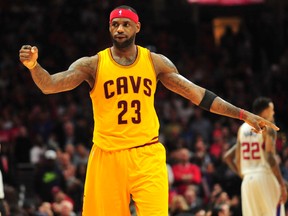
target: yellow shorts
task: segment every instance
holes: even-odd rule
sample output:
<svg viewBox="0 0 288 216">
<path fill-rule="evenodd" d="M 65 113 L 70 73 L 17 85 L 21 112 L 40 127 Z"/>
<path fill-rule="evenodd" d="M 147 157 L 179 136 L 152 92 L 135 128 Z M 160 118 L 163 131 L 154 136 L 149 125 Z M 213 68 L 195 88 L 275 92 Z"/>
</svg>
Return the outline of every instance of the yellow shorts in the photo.
<svg viewBox="0 0 288 216">
<path fill-rule="evenodd" d="M 84 198 L 82 216 L 130 216 L 129 205 L 131 195 L 136 207 L 137 216 L 168 216 L 168 179 L 166 163 L 166 152 L 164 146 L 160 143 L 124 150 L 110 152 L 104 151 L 95 145 L 92 148 L 88 163 L 85 186 L 84 193 Z"/>
</svg>

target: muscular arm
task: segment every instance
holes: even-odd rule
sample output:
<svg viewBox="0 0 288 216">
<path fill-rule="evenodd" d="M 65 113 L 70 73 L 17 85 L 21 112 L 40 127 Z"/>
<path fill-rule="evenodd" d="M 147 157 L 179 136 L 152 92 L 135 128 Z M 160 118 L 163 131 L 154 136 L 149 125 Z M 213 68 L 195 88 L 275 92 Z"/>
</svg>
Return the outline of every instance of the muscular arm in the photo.
<svg viewBox="0 0 288 216">
<path fill-rule="evenodd" d="M 71 64 L 68 70 L 56 73 L 52 75 L 49 73 L 37 63 L 38 55 L 38 48 L 35 46 L 27 45 L 23 45 L 19 51 L 19 58 L 22 63 L 30 70 L 33 80 L 43 93 L 48 94 L 61 92 L 71 90 L 78 86 L 84 81 L 88 82 L 88 83 L 92 89 L 95 82 L 96 70 L 98 60 L 98 55 L 90 57 L 84 57 L 77 60 Z"/>
<path fill-rule="evenodd" d="M 180 75 L 177 69 L 173 63 L 169 59 L 162 55 L 154 53 L 151 54 L 157 77 L 162 83 L 165 87 L 178 94 L 190 100 L 190 101 L 198 106 L 202 100 L 205 94 L 206 89 L 199 86 L 184 77 Z M 240 111 L 241 109 L 228 102 L 217 96 L 212 103 L 209 111 L 213 113 L 237 119 L 241 118 L 240 117 Z M 265 125 L 272 127 L 276 130 L 279 130 L 279 128 L 270 122 L 260 117 L 255 115 L 252 112 L 244 111 L 241 119 L 242 119 L 254 128 L 255 132 L 260 132 Z"/>
<path fill-rule="evenodd" d="M 266 157 L 267 161 L 269 164 L 273 173 L 278 181 L 281 188 L 281 196 L 280 200 L 285 203 L 287 198 L 287 196 L 286 185 L 281 173 L 281 172 L 276 160 L 275 145 L 276 135 L 276 131 L 271 128 L 267 128 L 265 132 L 263 135 L 265 139 L 265 145 Z"/>
<path fill-rule="evenodd" d="M 152 54 L 152 57 L 159 80 L 163 83 L 163 85 L 172 91 L 179 94 L 188 99 L 194 104 L 199 105 L 205 93 L 205 89 L 195 84 L 181 75 L 179 73 L 177 69 L 173 63 L 169 59 L 162 55 Z M 234 118 L 238 118 L 240 109 L 229 103 L 219 97 L 216 97 L 211 106 L 210 111 L 211 112 L 230 117 Z"/>
<path fill-rule="evenodd" d="M 78 86 L 84 81 L 88 82 L 88 83 L 92 89 L 95 79 L 95 74 L 97 62 L 95 57 L 84 57 L 79 59 L 70 65 L 69 69 L 65 71 L 59 72 L 51 75 L 43 68 L 37 63 L 36 67 L 30 70 L 33 79 L 36 84 L 41 90 L 43 93 L 48 94 L 62 92 L 74 89 Z"/>
</svg>

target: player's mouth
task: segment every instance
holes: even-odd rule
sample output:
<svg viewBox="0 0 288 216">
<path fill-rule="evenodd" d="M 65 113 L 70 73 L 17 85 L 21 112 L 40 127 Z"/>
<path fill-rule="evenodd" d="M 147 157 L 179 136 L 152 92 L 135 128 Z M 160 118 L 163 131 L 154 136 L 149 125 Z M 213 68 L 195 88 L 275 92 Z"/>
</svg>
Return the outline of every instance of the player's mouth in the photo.
<svg viewBox="0 0 288 216">
<path fill-rule="evenodd" d="M 116 35 L 114 38 L 120 40 L 128 38 L 124 35 Z"/>
</svg>

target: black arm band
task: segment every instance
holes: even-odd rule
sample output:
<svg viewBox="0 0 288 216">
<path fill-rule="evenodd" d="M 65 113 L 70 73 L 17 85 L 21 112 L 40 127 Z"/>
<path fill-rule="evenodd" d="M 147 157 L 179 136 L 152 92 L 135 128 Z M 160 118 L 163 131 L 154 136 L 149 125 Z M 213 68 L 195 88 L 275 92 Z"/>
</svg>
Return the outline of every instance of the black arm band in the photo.
<svg viewBox="0 0 288 216">
<path fill-rule="evenodd" d="M 199 105 L 199 107 L 200 107 L 205 110 L 210 111 L 210 108 L 214 100 L 217 96 L 216 94 L 206 89 L 205 92 L 205 93 Z"/>
</svg>

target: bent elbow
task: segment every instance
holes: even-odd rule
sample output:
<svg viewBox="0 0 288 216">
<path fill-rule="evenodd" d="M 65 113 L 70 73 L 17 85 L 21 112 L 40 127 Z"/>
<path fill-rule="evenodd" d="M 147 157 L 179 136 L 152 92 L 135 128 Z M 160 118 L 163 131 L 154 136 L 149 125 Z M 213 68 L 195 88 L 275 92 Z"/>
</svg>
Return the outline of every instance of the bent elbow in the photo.
<svg viewBox="0 0 288 216">
<path fill-rule="evenodd" d="M 229 160 L 230 162 L 230 159 L 228 155 L 224 155 L 223 158 L 223 160 L 226 164 Z"/>
<path fill-rule="evenodd" d="M 228 165 L 233 163 L 233 159 L 230 157 L 224 157 L 223 159 L 224 163 L 226 163 Z"/>
</svg>

